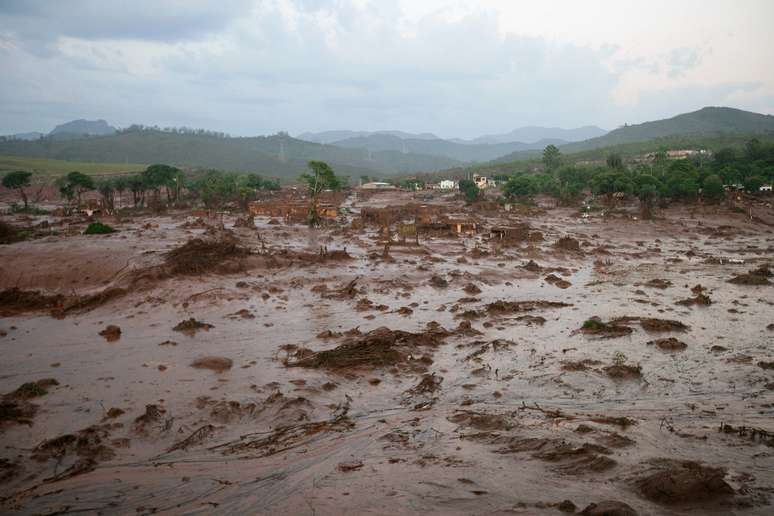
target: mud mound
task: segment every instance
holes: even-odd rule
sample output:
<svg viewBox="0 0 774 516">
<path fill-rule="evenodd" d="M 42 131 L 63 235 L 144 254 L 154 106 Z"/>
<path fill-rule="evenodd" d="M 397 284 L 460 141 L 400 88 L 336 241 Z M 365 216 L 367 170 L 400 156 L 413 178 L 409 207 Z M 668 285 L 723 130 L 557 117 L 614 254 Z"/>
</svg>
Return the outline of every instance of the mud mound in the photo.
<svg viewBox="0 0 774 516">
<path fill-rule="evenodd" d="M 535 301 L 506 301 L 500 300 L 486 305 L 486 311 L 494 315 L 498 315 L 531 311 L 538 309 L 549 308 L 559 308 L 572 306 L 573 305 L 561 302 L 545 301 L 541 300 Z"/>
<path fill-rule="evenodd" d="M 208 331 L 214 327 L 214 325 L 207 323 L 199 321 L 193 318 L 188 318 L 190 319 L 182 321 L 176 325 L 173 329 L 173 331 L 177 331 L 185 334 L 189 336 L 194 336 L 199 330 Z"/>
<path fill-rule="evenodd" d="M 109 342 L 113 342 L 120 339 L 122 333 L 121 328 L 115 325 L 108 325 L 105 329 L 99 332 L 99 335 L 105 338 Z"/>
<path fill-rule="evenodd" d="M 627 326 L 618 324 L 614 321 L 608 322 L 607 323 L 602 321 L 597 317 L 593 317 L 593 318 L 586 320 L 578 331 L 583 334 L 597 336 L 604 338 L 614 338 L 624 336 L 631 334 L 633 330 Z"/>
<path fill-rule="evenodd" d="M 31 426 L 39 406 L 24 400 L 14 399 L 7 397 L 3 397 L 0 401 L 0 430 L 6 423 L 17 424 L 23 424 Z"/>
<path fill-rule="evenodd" d="M 133 429 L 134 432 L 143 436 L 147 436 L 151 434 L 162 434 L 166 433 L 171 429 L 173 418 L 167 415 L 167 411 L 159 405 L 153 404 L 148 404 L 144 413 L 134 420 Z"/>
<path fill-rule="evenodd" d="M 654 288 L 665 289 L 671 286 L 672 282 L 662 279 L 653 279 L 643 284 L 644 286 Z"/>
<path fill-rule="evenodd" d="M 194 221 L 187 221 L 179 226 L 180 228 L 185 229 L 206 229 L 210 227 L 201 217 L 197 217 Z"/>
<path fill-rule="evenodd" d="M 472 283 L 468 283 L 463 289 L 467 294 L 474 295 L 478 294 L 482 292 L 480 288 L 474 284 Z"/>
<path fill-rule="evenodd" d="M 655 345 L 660 349 L 666 351 L 682 351 L 687 348 L 687 344 L 673 337 L 667 338 L 654 340 L 647 342 L 647 345 Z"/>
<path fill-rule="evenodd" d="M 203 357 L 195 360 L 190 364 L 192 368 L 203 369 L 208 369 L 220 373 L 231 369 L 233 365 L 233 361 L 229 358 L 213 356 L 209 356 L 207 357 Z"/>
<path fill-rule="evenodd" d="M 32 382 L 28 382 L 23 384 L 14 391 L 6 396 L 7 398 L 17 400 L 27 400 L 33 398 L 40 397 L 48 394 L 48 388 L 59 385 L 59 382 L 55 379 L 51 378 L 47 378 Z"/>
<path fill-rule="evenodd" d="M 634 323 L 639 323 L 643 329 L 649 332 L 681 332 L 686 331 L 690 328 L 680 321 L 664 319 L 630 316 L 625 316 L 614 319 L 611 323 L 622 325 L 626 325 Z"/>
<path fill-rule="evenodd" d="M 438 275 L 433 275 L 430 280 L 431 287 L 432 286 L 438 288 L 444 288 L 448 287 L 448 281 L 442 277 Z"/>
<path fill-rule="evenodd" d="M 532 457 L 546 462 L 557 463 L 556 470 L 563 474 L 580 475 L 605 471 L 614 467 L 617 463 L 612 459 L 606 456 L 611 452 L 603 446 L 588 443 L 584 443 L 578 446 L 569 443 L 562 439 L 542 438 L 514 438 L 509 441 L 505 447 L 498 449 L 497 453 L 508 453 L 533 452 Z"/>
<path fill-rule="evenodd" d="M 744 285 L 769 285 L 773 284 L 769 280 L 773 274 L 770 269 L 768 264 L 764 264 L 757 268 L 749 271 L 745 274 L 738 275 L 727 281 L 730 283 Z"/>
<path fill-rule="evenodd" d="M 596 503 L 592 503 L 585 508 L 580 514 L 582 516 L 638 516 L 638 514 L 632 507 L 625 503 L 616 501 L 603 501 Z"/>
<path fill-rule="evenodd" d="M 38 291 L 28 291 L 19 289 L 16 287 L 0 291 L 0 315 L 9 315 L 31 311 L 52 310 L 62 306 L 66 298 L 62 294 L 50 295 L 44 294 Z"/>
<path fill-rule="evenodd" d="M 641 494 L 648 499 L 663 504 L 673 504 L 687 502 L 703 502 L 714 498 L 727 496 L 735 494 L 733 488 L 724 480 L 725 470 L 704 465 L 698 462 L 667 459 L 657 459 L 650 463 L 655 469 L 636 481 L 635 485 Z"/>
<path fill-rule="evenodd" d="M 249 249 L 239 246 L 236 240 L 227 234 L 221 234 L 219 238 L 206 240 L 199 238 L 191 239 L 181 246 L 165 254 L 165 262 L 170 273 L 174 275 L 197 275 L 215 271 L 222 267 L 225 263 L 234 260 L 238 260 L 250 254 Z"/>
<path fill-rule="evenodd" d="M 642 375 L 642 368 L 638 364 L 637 366 L 624 364 L 615 364 L 603 368 L 605 373 L 612 378 L 619 379 L 639 379 Z"/>
<path fill-rule="evenodd" d="M 438 347 L 449 333 L 437 331 L 428 331 L 421 333 L 414 333 L 381 327 L 358 337 L 351 338 L 334 349 L 317 352 L 305 357 L 295 357 L 295 361 L 288 361 L 287 365 L 293 367 L 300 367 L 334 369 L 344 369 L 364 366 L 369 367 L 385 367 L 408 362 L 419 347 Z"/>
<path fill-rule="evenodd" d="M 557 287 L 563 289 L 569 288 L 572 284 L 570 282 L 559 277 L 554 274 L 550 274 L 544 278 L 544 281 Z"/>
<path fill-rule="evenodd" d="M 559 239 L 554 245 L 555 248 L 561 250 L 571 252 L 578 253 L 582 252 L 579 241 L 569 236 L 566 236 Z"/>
<path fill-rule="evenodd" d="M 0 221 L 0 244 L 8 244 L 23 240 L 19 234 L 19 231 L 13 226 L 2 221 Z"/>
<path fill-rule="evenodd" d="M 702 306 L 708 306 L 712 304 L 711 298 L 707 295 L 703 293 L 699 292 L 695 297 L 677 301 L 676 305 L 689 306 L 697 305 Z"/>
</svg>

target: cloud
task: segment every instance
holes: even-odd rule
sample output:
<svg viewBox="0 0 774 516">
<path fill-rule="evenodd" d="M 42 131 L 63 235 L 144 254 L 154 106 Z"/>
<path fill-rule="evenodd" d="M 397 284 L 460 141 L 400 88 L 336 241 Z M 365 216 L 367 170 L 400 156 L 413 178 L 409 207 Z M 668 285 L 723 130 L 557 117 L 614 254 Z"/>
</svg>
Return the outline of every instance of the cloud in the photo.
<svg viewBox="0 0 774 516">
<path fill-rule="evenodd" d="M 425 130 L 446 136 L 470 136 L 508 130 L 521 125 L 579 126 L 593 123 L 605 126 L 650 119 L 642 106 L 688 106 L 703 98 L 717 105 L 723 99 L 743 98 L 746 105 L 757 105 L 754 95 L 771 98 L 771 83 L 760 79 L 760 88 L 742 97 L 724 96 L 716 85 L 735 81 L 709 74 L 714 57 L 689 40 L 657 53 L 641 54 L 617 40 L 598 45 L 504 30 L 502 13 L 492 6 L 444 5 L 438 0 L 407 15 L 406 4 L 396 0 L 281 0 L 205 2 L 201 1 L 137 1 L 116 4 L 86 0 L 55 2 L 6 0 L 0 7 L 0 66 L 5 73 L 0 85 L 0 133 L 44 129 L 73 118 L 104 118 L 117 125 L 146 124 L 202 126 L 235 134 L 264 134 L 286 129 L 292 133 L 336 128 Z M 651 96 L 674 99 L 656 103 Z M 750 82 L 747 76 L 735 82 Z"/>
<path fill-rule="evenodd" d="M 670 68 L 668 74 L 672 78 L 676 78 L 684 75 L 687 71 L 697 67 L 702 62 L 698 50 L 684 47 L 675 49 L 671 53 L 668 62 Z"/>
</svg>

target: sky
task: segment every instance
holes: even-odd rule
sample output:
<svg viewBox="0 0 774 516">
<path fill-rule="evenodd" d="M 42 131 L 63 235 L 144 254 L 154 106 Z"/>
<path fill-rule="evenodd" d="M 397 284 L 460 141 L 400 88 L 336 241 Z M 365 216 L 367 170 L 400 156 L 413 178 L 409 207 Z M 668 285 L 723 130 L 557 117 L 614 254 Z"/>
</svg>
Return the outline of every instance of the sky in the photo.
<svg viewBox="0 0 774 516">
<path fill-rule="evenodd" d="M 0 0 L 0 134 L 50 130 L 56 125 L 76 118 L 104 119 L 118 128 L 134 124 L 204 128 L 236 135 L 251 135 L 344 129 L 431 132 L 442 137 L 468 137 L 505 132 L 528 125 L 570 128 L 594 124 L 606 129 L 668 117 L 708 106 L 727 106 L 774 115 L 774 1 L 770 0 L 606 0 L 542 1 L 492 0 L 125 0 Z"/>
</svg>

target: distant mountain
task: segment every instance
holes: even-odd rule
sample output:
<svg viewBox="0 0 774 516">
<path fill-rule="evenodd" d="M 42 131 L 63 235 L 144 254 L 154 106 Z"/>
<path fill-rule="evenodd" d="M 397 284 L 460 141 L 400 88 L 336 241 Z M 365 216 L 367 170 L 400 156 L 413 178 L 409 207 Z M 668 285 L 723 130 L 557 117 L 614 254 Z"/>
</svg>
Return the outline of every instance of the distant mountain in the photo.
<svg viewBox="0 0 774 516">
<path fill-rule="evenodd" d="M 470 140 L 454 139 L 453 141 L 460 143 L 479 144 L 491 144 L 515 142 L 530 143 L 534 143 L 544 140 L 550 140 L 570 142 L 574 142 L 602 136 L 608 132 L 596 126 L 587 126 L 571 129 L 567 129 L 551 127 L 525 126 L 503 134 L 486 135 Z"/>
<path fill-rule="evenodd" d="M 350 138 L 332 142 L 332 145 L 352 149 L 362 149 L 372 152 L 389 151 L 437 156 L 464 162 L 479 162 L 488 161 L 508 153 L 533 149 L 542 149 L 547 145 L 551 143 L 559 145 L 567 142 L 563 140 L 542 140 L 529 144 L 517 142 L 490 144 L 464 144 L 442 139 L 431 139 L 403 138 L 384 133 L 374 133 L 369 135 Z"/>
<path fill-rule="evenodd" d="M 429 133 L 410 133 L 394 130 L 372 131 L 364 131 L 334 130 L 315 133 L 311 132 L 307 132 L 297 135 L 298 139 L 311 142 L 326 144 L 330 144 L 338 141 L 374 135 L 384 135 L 393 136 L 402 139 L 411 139 L 434 140 L 439 139 L 436 135 Z"/>
<path fill-rule="evenodd" d="M 65 135 L 82 136 L 86 135 L 91 136 L 102 136 L 114 134 L 117 130 L 108 124 L 105 120 L 96 120 L 92 121 L 81 119 L 75 120 L 56 126 L 49 134 L 49 136 L 60 136 Z"/>
<path fill-rule="evenodd" d="M 10 140 L 0 141 L 0 155 L 26 156 L 65 160 L 108 163 L 164 163 L 185 167 L 211 168 L 258 173 L 265 176 L 294 179 L 307 170 L 308 160 L 322 160 L 328 162 L 338 174 L 356 177 L 361 175 L 380 176 L 398 173 L 405 174 L 429 170 L 440 170 L 465 164 L 451 158 L 411 152 L 405 153 L 387 149 L 376 151 L 319 144 L 295 139 L 284 134 L 262 137 L 225 137 L 212 134 L 178 133 L 152 129 L 126 129 L 107 136 L 77 137 L 48 136 L 36 141 Z"/>
<path fill-rule="evenodd" d="M 41 138 L 43 135 L 43 133 L 37 132 L 28 132 L 26 133 L 18 133 L 4 136 L 4 138 L 10 139 L 23 140 L 35 140 Z"/>
<path fill-rule="evenodd" d="M 677 135 L 697 134 L 740 133 L 758 133 L 774 131 L 774 116 L 755 113 L 727 107 L 706 107 L 696 111 L 683 114 L 667 119 L 642 123 L 634 125 L 626 125 L 610 132 L 603 136 L 563 146 L 561 152 L 574 152 L 620 144 L 637 142 Z"/>
</svg>

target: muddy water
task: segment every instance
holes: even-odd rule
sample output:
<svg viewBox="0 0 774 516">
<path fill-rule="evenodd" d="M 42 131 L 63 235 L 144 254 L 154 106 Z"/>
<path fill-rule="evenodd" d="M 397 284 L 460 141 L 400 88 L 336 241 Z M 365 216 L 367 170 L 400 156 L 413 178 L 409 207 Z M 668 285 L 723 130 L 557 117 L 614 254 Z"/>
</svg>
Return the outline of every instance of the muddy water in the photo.
<svg viewBox="0 0 774 516">
<path fill-rule="evenodd" d="M 87 312 L 56 319 L 42 313 L 1 318 L 0 392 L 9 393 L 25 382 L 54 377 L 60 384 L 32 401 L 40 407 L 31 425 L 3 424 L 1 457 L 17 467 L 0 488 L 4 513 L 93 512 L 114 513 L 405 514 L 556 514 L 558 503 L 570 499 L 579 510 L 602 499 L 624 502 L 641 514 L 771 514 L 774 483 L 774 449 L 763 440 L 718 431 L 722 423 L 774 431 L 774 372 L 757 364 L 772 361 L 774 287 L 733 285 L 726 280 L 774 258 L 772 229 L 724 214 L 672 212 L 656 223 L 619 219 L 582 223 L 568 211 L 556 210 L 526 220 L 545 235 L 545 241 L 502 248 L 479 236 L 423 239 L 420 247 L 392 245 L 390 261 L 368 257 L 383 252 L 374 229 L 358 234 L 255 222 L 258 230 L 235 230 L 244 245 L 301 251 L 346 248 L 354 259 L 323 264 L 252 268 L 239 274 L 170 278 Z M 178 216 L 123 222 L 121 233 L 106 238 L 56 237 L 2 247 L 2 287 L 96 289 L 128 271 L 161 263 L 161 253 L 204 231 L 181 229 Z M 389 329 L 423 332 L 431 321 L 451 330 L 467 319 L 480 335 L 451 334 L 438 348 L 420 351 L 433 359 L 426 372 L 442 379 L 435 393 L 410 393 L 423 377 L 412 364 L 336 371 L 285 366 L 288 343 L 316 351 L 335 347 L 346 338 L 317 338 L 324 331 Z M 732 495 L 699 494 L 672 504 L 652 500 L 636 487 L 653 458 L 699 461 L 725 470 L 724 481 L 736 492 Z M 46 440 L 93 426 L 103 425 L 109 456 L 100 455 L 88 469 L 64 479 L 55 478 L 90 453 L 70 448 L 54 457 L 33 458 L 35 448 Z M 630 335 L 610 339 L 576 332 L 585 320 L 598 315 L 605 322 L 625 315 L 680 320 L 688 331 L 649 333 L 634 322 Z M 504 314 L 487 313 L 486 304 L 499 301 L 557 301 L 571 305 Z M 194 360 L 209 356 L 231 358 L 234 367 L 222 373 L 189 367 Z M 337 288 L 356 278 L 358 293 L 353 299 L 324 299 L 317 287 Z M 641 367 L 640 378 L 611 378 L 602 369 L 617 362 Z M 190 337 L 171 328 L 191 317 L 215 326 Z M 712 300 L 711 306 L 677 306 L 700 283 Z M 566 234 L 582 241 L 583 254 L 557 252 L 552 244 Z M 684 351 L 663 351 L 648 341 L 673 336 L 688 345 Z M 121 327 L 121 338 L 111 343 L 97 334 L 109 324 Z M 159 418 L 139 425 L 148 404 L 165 410 Z M 564 290 L 544 280 L 551 269 L 572 285 Z M 557 443 L 569 444 L 576 451 L 565 455 L 542 453 Z M 356 310 L 357 301 L 365 297 L 387 309 Z M 670 281 L 664 290 L 644 285 L 653 278 Z M 545 270 L 532 273 L 521 266 L 533 259 Z M 204 427 L 203 437 L 181 447 L 181 442 Z M 448 287 L 433 287 L 433 274 L 448 280 Z M 472 282 L 482 291 L 471 296 L 462 289 Z M 486 219 L 489 224 L 506 222 L 504 214 Z M 620 417 L 631 418 L 628 426 L 610 422 Z M 709 257 L 724 257 L 723 264 L 705 263 Z M 113 406 L 125 413 L 106 419 Z M 544 317 L 544 323 L 518 317 Z"/>
</svg>

